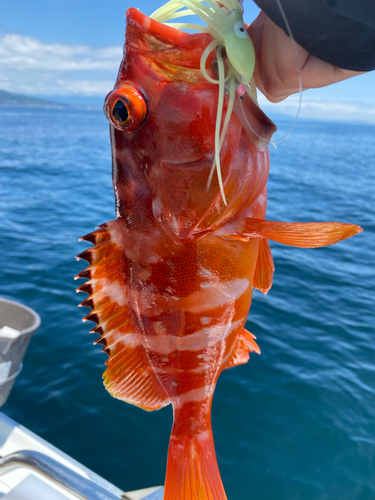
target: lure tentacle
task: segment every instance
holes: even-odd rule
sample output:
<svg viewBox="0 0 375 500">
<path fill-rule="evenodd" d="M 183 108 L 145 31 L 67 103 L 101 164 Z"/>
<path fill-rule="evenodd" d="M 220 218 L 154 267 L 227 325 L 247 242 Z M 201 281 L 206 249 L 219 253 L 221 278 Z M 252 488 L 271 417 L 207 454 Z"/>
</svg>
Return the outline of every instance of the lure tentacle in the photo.
<svg viewBox="0 0 375 500">
<path fill-rule="evenodd" d="M 155 11 L 151 16 L 155 20 L 162 22 L 178 29 L 190 29 L 210 33 L 214 39 L 206 48 L 201 56 L 200 67 L 204 78 L 211 83 L 219 84 L 219 93 L 217 115 L 215 130 L 215 157 L 207 184 L 206 189 L 210 186 L 215 168 L 223 201 L 226 206 L 226 200 L 220 166 L 220 153 L 229 124 L 234 105 L 235 87 L 241 83 L 246 86 L 246 92 L 258 106 L 256 95 L 256 89 L 252 90 L 250 85 L 253 75 L 255 63 L 255 54 L 254 47 L 245 27 L 242 16 L 242 8 L 238 0 L 221 0 L 220 4 L 215 0 L 171 0 Z M 206 64 L 209 54 L 216 49 L 218 68 L 218 79 L 216 80 L 209 75 L 206 68 Z M 186 16 L 196 14 L 203 21 L 207 23 L 207 27 L 189 23 L 171 23 L 167 21 Z M 224 104 L 225 84 L 229 80 L 229 101 L 224 124 L 220 133 Z M 225 49 L 227 69 L 226 74 L 222 55 Z"/>
<path fill-rule="evenodd" d="M 216 168 L 220 189 L 222 196 L 224 204 L 227 205 L 225 195 L 222 179 L 221 171 L 220 166 L 220 131 L 224 102 L 224 85 L 219 83 L 219 99 L 218 104 L 216 124 L 215 131 L 215 156 Z M 223 83 L 224 77 L 224 65 L 222 55 L 222 48 L 220 45 L 217 49 L 217 57 L 219 76 L 219 81 Z"/>
</svg>

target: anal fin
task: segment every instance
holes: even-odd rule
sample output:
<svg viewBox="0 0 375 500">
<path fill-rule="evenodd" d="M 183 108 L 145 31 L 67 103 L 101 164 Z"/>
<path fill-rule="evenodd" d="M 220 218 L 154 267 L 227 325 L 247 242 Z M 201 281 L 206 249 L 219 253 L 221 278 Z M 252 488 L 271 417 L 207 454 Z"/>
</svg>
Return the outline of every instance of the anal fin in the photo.
<svg viewBox="0 0 375 500">
<path fill-rule="evenodd" d="M 237 338 L 230 357 L 224 365 L 223 369 L 225 369 L 242 364 L 246 363 L 249 359 L 249 352 L 255 352 L 259 354 L 261 352 L 257 344 L 254 339 L 256 338 L 255 336 L 245 329 L 243 328 Z"/>
<path fill-rule="evenodd" d="M 255 271 L 254 280 L 254 287 L 262 292 L 262 293 L 267 294 L 272 285 L 273 281 L 273 276 L 275 268 L 271 251 L 269 243 L 267 239 L 261 238 L 259 244 L 258 257 Z"/>
<path fill-rule="evenodd" d="M 128 292 L 124 251 L 122 247 L 122 235 L 125 231 L 124 223 L 120 218 L 102 225 L 98 230 L 80 238 L 94 243 L 94 246 L 80 254 L 77 258 L 86 260 L 90 263 L 88 267 L 75 278 L 84 277 L 90 280 L 76 290 L 83 291 L 90 296 L 80 304 L 93 310 L 83 319 L 93 321 L 97 324 L 92 331 L 101 334 L 95 342 L 104 345 L 104 351 L 110 356 L 106 362 L 107 368 L 103 376 L 105 386 L 112 396 L 151 411 L 167 405 L 171 402 L 153 371 L 141 342 L 140 335 L 129 311 Z"/>
</svg>

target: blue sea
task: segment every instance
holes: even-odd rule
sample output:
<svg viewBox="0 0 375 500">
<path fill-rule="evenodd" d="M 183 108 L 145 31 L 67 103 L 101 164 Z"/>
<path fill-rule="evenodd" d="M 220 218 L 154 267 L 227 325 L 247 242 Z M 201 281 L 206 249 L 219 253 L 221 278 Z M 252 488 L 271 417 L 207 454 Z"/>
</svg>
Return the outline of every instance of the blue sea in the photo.
<svg viewBox="0 0 375 500">
<path fill-rule="evenodd" d="M 298 249 L 271 243 L 276 269 L 273 287 L 266 297 L 256 291 L 246 327 L 257 336 L 262 355 L 252 355 L 248 364 L 228 370 L 221 375 L 214 398 L 213 427 L 220 470 L 229 500 L 375 500 L 375 125 L 308 121 L 300 120 L 292 133 L 271 152 L 268 219 L 287 221 L 340 221 L 361 224 L 364 233 L 325 249 Z M 88 246 L 77 239 L 99 224 L 114 218 L 114 199 L 111 182 L 111 163 L 108 124 L 100 111 L 0 108 L 0 224 L 1 228 L 0 295 L 27 304 L 40 314 L 43 324 L 32 340 L 12 393 L 2 411 L 126 491 L 163 484 L 172 413 L 170 407 L 150 414 L 110 397 L 101 383 L 106 356 L 88 332 L 91 324 L 80 322 L 85 310 L 76 307 L 85 294 L 76 295 L 74 277 L 85 265 L 73 258 Z M 278 120 L 280 136 L 290 124 Z"/>
</svg>

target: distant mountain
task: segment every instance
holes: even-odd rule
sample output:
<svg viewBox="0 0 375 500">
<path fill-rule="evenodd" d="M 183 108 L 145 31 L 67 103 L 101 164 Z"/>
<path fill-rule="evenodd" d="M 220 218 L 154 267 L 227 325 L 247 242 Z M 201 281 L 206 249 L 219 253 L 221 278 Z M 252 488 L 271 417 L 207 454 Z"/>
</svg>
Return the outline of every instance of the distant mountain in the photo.
<svg viewBox="0 0 375 500">
<path fill-rule="evenodd" d="M 18 94 L 0 90 L 0 106 L 23 107 L 41 108 L 64 109 L 71 108 L 71 106 L 65 104 L 37 98 L 21 94 Z"/>
</svg>

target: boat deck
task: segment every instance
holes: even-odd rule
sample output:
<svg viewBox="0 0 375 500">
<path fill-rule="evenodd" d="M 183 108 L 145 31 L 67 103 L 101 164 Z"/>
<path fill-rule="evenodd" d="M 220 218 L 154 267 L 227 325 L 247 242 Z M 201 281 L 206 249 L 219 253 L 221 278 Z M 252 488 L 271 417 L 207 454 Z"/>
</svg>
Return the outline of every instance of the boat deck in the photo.
<svg viewBox="0 0 375 500">
<path fill-rule="evenodd" d="M 49 443 L 0 412 L 0 486 L 0 500 L 75 500 L 79 499 L 84 500 L 163 500 L 163 487 L 150 488 L 129 492 L 124 492 Z"/>
</svg>

